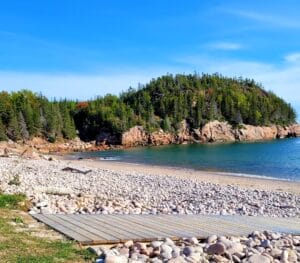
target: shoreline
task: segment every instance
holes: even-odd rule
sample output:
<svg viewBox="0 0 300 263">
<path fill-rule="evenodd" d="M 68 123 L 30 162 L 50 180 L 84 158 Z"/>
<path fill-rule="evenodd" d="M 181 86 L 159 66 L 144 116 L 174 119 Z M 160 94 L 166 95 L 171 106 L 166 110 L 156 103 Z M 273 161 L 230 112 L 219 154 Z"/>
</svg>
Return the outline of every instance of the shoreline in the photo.
<svg viewBox="0 0 300 263">
<path fill-rule="evenodd" d="M 192 214 L 215 215 L 238 215 L 282 217 L 300 217 L 300 183 L 223 175 L 218 173 L 198 171 L 187 169 L 182 169 L 105 161 L 81 160 L 63 160 L 61 156 L 56 158 L 30 159 L 17 157 L 1 158 L 0 169 L 3 175 L 0 179 L 0 188 L 6 193 L 24 193 L 33 205 L 29 213 L 80 214 Z"/>
<path fill-rule="evenodd" d="M 69 159 L 64 156 L 54 155 L 59 159 L 67 161 L 74 164 L 81 164 L 90 168 L 98 168 L 111 170 L 119 172 L 130 172 L 145 173 L 160 176 L 173 176 L 179 178 L 194 180 L 200 182 L 215 183 L 221 185 L 229 185 L 241 187 L 249 189 L 253 188 L 268 191 L 277 191 L 290 192 L 296 194 L 300 194 L 300 182 L 291 180 L 272 177 L 239 173 L 232 173 L 215 171 L 195 170 L 197 169 L 169 166 L 164 166 L 136 163 L 113 161 L 89 159 L 81 159 L 79 160 Z"/>
</svg>

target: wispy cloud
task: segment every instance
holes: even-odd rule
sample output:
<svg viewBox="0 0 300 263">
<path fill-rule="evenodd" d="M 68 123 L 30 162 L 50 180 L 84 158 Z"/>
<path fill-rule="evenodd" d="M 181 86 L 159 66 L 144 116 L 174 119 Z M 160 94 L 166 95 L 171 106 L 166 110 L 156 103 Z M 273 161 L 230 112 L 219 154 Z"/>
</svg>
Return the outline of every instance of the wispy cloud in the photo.
<svg viewBox="0 0 300 263">
<path fill-rule="evenodd" d="M 293 62 L 291 63 L 300 62 L 300 52 L 295 52 L 297 53 L 292 53 L 285 56 L 285 60 L 288 62 Z"/>
<path fill-rule="evenodd" d="M 231 42 L 214 42 L 216 43 L 211 43 L 207 44 L 207 48 L 208 47 L 212 49 L 222 50 L 226 51 L 230 51 L 239 50 L 244 48 L 242 44 Z"/>
<path fill-rule="evenodd" d="M 226 12 L 230 14 L 244 18 L 263 23 L 264 24 L 288 28 L 300 28 L 300 20 L 299 18 L 295 18 L 278 15 L 273 15 L 265 13 L 254 12 L 241 10 L 227 10 Z"/>
</svg>

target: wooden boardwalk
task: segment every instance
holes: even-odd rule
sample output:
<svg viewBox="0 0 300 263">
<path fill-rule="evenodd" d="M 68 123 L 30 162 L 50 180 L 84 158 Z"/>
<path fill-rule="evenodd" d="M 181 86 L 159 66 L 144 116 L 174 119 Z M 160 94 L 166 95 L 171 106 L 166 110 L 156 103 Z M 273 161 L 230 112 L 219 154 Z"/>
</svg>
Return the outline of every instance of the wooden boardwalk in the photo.
<svg viewBox="0 0 300 263">
<path fill-rule="evenodd" d="M 256 230 L 268 230 L 287 233 L 300 234 L 300 218 L 277 218 L 259 217 L 237 216 L 213 216 L 191 215 L 57 215 L 51 214 L 47 215 L 37 214 L 33 217 L 70 238 L 84 245 L 101 244 L 112 244 L 122 242 L 129 240 L 140 241 L 149 241 L 169 237 L 175 240 L 184 237 L 190 237 L 205 238 L 211 234 L 230 236 L 247 235 Z"/>
</svg>

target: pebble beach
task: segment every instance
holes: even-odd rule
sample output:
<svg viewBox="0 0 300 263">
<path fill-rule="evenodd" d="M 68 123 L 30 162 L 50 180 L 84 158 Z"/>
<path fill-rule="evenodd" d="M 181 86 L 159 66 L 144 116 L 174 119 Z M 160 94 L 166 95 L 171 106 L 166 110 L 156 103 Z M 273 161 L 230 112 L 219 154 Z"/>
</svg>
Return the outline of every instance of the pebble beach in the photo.
<svg viewBox="0 0 300 263">
<path fill-rule="evenodd" d="M 1 176 L 0 181 L 1 190 L 7 193 L 24 193 L 32 205 L 29 214 L 41 213 L 46 214 L 50 213 L 73 214 L 192 214 L 215 215 L 238 215 L 284 217 L 300 217 L 300 204 L 299 183 L 295 182 L 279 181 L 240 177 L 214 173 L 172 168 L 89 160 L 69 160 L 53 157 L 46 156 L 36 160 L 17 157 L 1 158 L 0 165 Z M 143 262 L 161 263 L 166 262 L 176 263 L 183 262 L 267 262 L 300 262 L 300 237 L 281 233 L 261 232 L 257 231 L 248 236 L 240 237 L 211 236 L 204 240 L 199 240 L 195 237 L 190 237 L 177 241 L 169 239 L 160 240 L 147 244 L 130 241 L 106 249 L 94 247 L 90 248 L 98 257 L 97 262 L 121 263 L 130 262 L 134 263 Z"/>
<path fill-rule="evenodd" d="M 178 214 L 247 215 L 254 216 L 259 215 L 275 217 L 300 217 L 300 195 L 296 192 L 300 185 L 295 182 L 279 182 L 283 188 L 289 189 L 293 185 L 295 192 L 285 190 L 277 191 L 277 183 L 273 185 L 275 189 L 271 190 L 272 180 L 266 180 L 250 179 L 254 187 L 242 187 L 244 178 L 228 176 L 227 180 L 237 180 L 240 184 L 224 184 L 213 182 L 217 179 L 208 173 L 205 177 L 195 179 L 195 175 L 190 171 L 162 168 L 161 174 L 158 174 L 159 168 L 152 168 L 143 166 L 123 165 L 105 162 L 87 161 L 51 160 L 30 160 L 19 158 L 1 158 L 0 168 L 2 175 L 0 180 L 1 188 L 8 193 L 24 192 L 33 205 L 30 213 L 76 213 L 84 214 L 88 213 L 95 214 Z M 70 171 L 63 171 L 67 166 L 82 171 L 89 171 L 86 175 Z M 257 182 L 268 184 L 267 190 L 263 190 L 259 187 L 255 187 Z M 214 178 L 210 180 L 205 180 L 206 176 Z"/>
</svg>

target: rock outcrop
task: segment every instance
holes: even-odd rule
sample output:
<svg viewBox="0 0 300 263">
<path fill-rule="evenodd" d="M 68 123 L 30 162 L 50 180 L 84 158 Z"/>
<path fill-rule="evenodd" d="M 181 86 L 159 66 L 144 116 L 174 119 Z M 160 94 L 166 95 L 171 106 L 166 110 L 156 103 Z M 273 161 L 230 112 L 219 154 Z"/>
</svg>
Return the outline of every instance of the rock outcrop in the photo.
<svg viewBox="0 0 300 263">
<path fill-rule="evenodd" d="M 202 129 L 191 129 L 189 124 L 185 120 L 180 123 L 180 127 L 175 135 L 169 132 L 165 132 L 161 129 L 152 133 L 148 132 L 141 126 L 136 126 L 122 134 L 121 145 L 125 147 L 129 147 L 147 145 L 163 145 L 175 143 L 182 144 L 182 143 L 191 142 L 207 143 L 212 142 L 224 142 L 247 141 L 270 140 L 278 138 L 295 137 L 300 136 L 300 125 L 296 124 L 285 127 L 273 125 L 269 126 L 240 125 L 239 127 L 234 127 L 226 122 L 215 121 L 209 122 L 202 127 Z"/>
<path fill-rule="evenodd" d="M 176 142 L 179 143 L 189 142 L 193 140 L 193 138 L 191 134 L 190 127 L 190 126 L 186 120 L 182 120 L 179 126 L 178 132 L 177 130 Z"/>
<path fill-rule="evenodd" d="M 226 122 L 213 121 L 204 125 L 204 127 L 202 128 L 200 140 L 203 142 L 229 142 L 234 141 L 236 140 L 235 135 L 235 130 L 233 130 L 231 125 Z"/>
<path fill-rule="evenodd" d="M 225 122 L 213 121 L 208 123 L 200 130 L 194 130 L 194 134 L 198 136 L 202 142 L 223 142 L 244 141 L 248 141 L 269 140 L 290 137 L 300 137 L 300 125 L 296 124 L 286 127 L 273 125 L 271 126 L 264 126 L 242 125 L 237 128 L 232 127 L 229 123 Z"/>
<path fill-rule="evenodd" d="M 122 145 L 126 147 L 131 147 L 141 145 L 147 145 L 149 142 L 149 135 L 142 126 L 134 126 L 126 132 L 122 134 L 121 142 L 121 146 Z"/>
<path fill-rule="evenodd" d="M 38 158 L 38 154 L 61 153 L 85 151 L 95 151 L 119 148 L 125 148 L 139 146 L 154 145 L 181 144 L 191 142 L 204 143 L 246 141 L 252 141 L 278 139 L 289 137 L 300 137 L 300 124 L 294 124 L 286 127 L 273 125 L 269 126 L 263 126 L 241 125 L 236 128 L 226 122 L 216 121 L 209 122 L 201 128 L 192 129 L 187 121 L 185 120 L 180 123 L 177 133 L 166 132 L 161 129 L 153 132 L 149 132 L 141 126 L 135 126 L 125 132 L 120 136 L 104 131 L 100 131 L 95 141 L 85 142 L 77 138 L 67 141 L 63 141 L 51 143 L 41 138 L 34 138 L 29 141 L 16 143 L 11 141 L 5 142 L 0 142 L 0 156 L 22 156 L 26 158 L 34 159 Z"/>
<path fill-rule="evenodd" d="M 158 146 L 159 145 L 164 145 L 171 144 L 176 142 L 175 137 L 173 134 L 165 132 L 161 129 L 158 131 L 154 132 L 150 134 L 149 135 L 149 143 L 152 145 Z"/>
<path fill-rule="evenodd" d="M 236 130 L 236 139 L 239 141 L 248 141 L 267 140 L 276 139 L 277 137 L 278 131 L 277 127 L 273 125 L 273 126 L 268 127 L 264 126 L 262 126 L 242 125 L 242 127 L 241 128 Z"/>
</svg>

